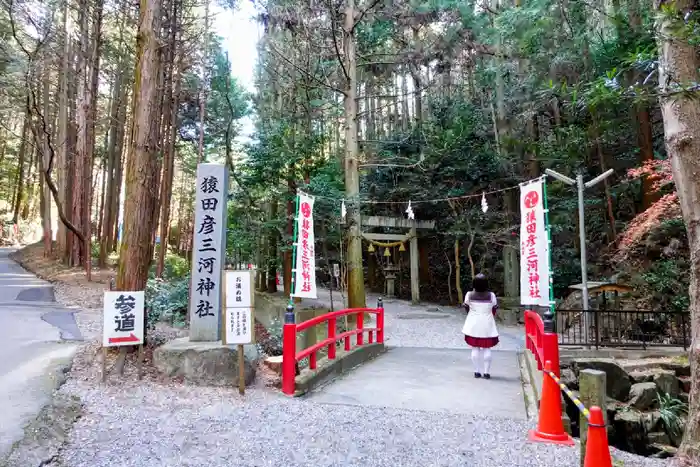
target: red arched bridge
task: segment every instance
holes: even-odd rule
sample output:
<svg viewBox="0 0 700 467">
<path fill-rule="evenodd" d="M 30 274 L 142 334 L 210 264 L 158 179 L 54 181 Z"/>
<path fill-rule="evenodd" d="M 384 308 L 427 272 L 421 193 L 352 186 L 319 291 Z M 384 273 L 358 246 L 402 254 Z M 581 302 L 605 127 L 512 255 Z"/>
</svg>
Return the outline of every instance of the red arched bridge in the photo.
<svg viewBox="0 0 700 467">
<path fill-rule="evenodd" d="M 289 305 L 285 314 L 285 321 L 283 332 L 282 390 L 286 395 L 294 395 L 296 391 L 296 378 L 299 374 L 299 362 L 308 358 L 308 369 L 313 371 L 318 369 L 318 354 L 324 351 L 329 364 L 333 364 L 337 357 L 337 345 L 343 341 L 343 351 L 347 353 L 353 351 L 352 338 L 355 337 L 355 349 L 373 343 L 381 344 L 379 351 L 383 351 L 384 337 L 384 310 L 381 298 L 376 308 L 360 308 L 346 309 L 327 313 L 298 324 L 294 322 L 294 306 Z M 297 350 L 297 337 L 299 333 L 320 325 L 326 327 L 326 338 L 308 348 Z M 354 316 L 355 328 L 337 333 L 339 319 L 343 319 Z M 365 327 L 365 314 L 376 317 L 374 321 L 375 325 L 371 327 Z"/>
</svg>

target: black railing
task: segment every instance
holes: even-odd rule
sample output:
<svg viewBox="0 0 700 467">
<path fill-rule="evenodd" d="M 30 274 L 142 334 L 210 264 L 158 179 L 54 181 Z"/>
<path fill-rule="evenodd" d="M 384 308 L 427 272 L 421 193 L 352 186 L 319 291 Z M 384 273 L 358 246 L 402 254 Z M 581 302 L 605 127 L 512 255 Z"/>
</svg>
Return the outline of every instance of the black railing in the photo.
<svg viewBox="0 0 700 467">
<path fill-rule="evenodd" d="M 689 314 L 677 312 L 628 310 L 589 310 L 588 329 L 586 334 L 586 321 L 583 310 L 576 310 L 556 309 L 555 317 L 556 327 L 560 345 L 576 345 L 612 347 L 681 347 L 687 349 L 691 341 Z"/>
</svg>

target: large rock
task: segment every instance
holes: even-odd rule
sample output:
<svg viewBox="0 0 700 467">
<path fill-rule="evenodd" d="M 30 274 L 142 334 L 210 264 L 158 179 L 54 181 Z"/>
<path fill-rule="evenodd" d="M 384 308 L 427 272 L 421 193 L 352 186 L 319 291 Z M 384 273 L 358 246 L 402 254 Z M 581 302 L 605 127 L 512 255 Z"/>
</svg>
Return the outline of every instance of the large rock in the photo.
<svg viewBox="0 0 700 467">
<path fill-rule="evenodd" d="M 628 373 L 635 383 L 653 382 L 654 373 L 647 371 L 633 371 Z"/>
<path fill-rule="evenodd" d="M 653 382 L 644 382 L 631 385 L 629 405 L 639 410 L 645 410 L 651 407 L 656 403 L 657 395 L 657 385 Z"/>
<path fill-rule="evenodd" d="M 191 342 L 186 336 L 169 342 L 155 350 L 153 357 L 155 367 L 162 373 L 170 377 L 182 377 L 188 382 L 199 385 L 222 386 L 233 386 L 238 384 L 239 376 L 237 346 L 223 346 L 221 342 Z M 244 370 L 246 386 L 250 384 L 255 380 L 255 364 L 258 357 L 256 345 L 245 345 L 244 350 Z"/>
<path fill-rule="evenodd" d="M 672 397 L 677 398 L 680 392 L 680 388 L 679 381 L 674 371 L 668 370 L 658 370 L 654 375 L 653 381 L 658 388 L 658 392 L 667 394 Z"/>
<path fill-rule="evenodd" d="M 680 430 L 670 430 L 666 429 L 666 433 L 667 432 L 671 441 L 671 446 L 679 447 L 683 439 L 684 429 L 687 425 L 687 416 L 683 415 L 680 418 L 680 422 L 679 424 L 681 428 Z"/>
<path fill-rule="evenodd" d="M 606 391 L 608 396 L 621 401 L 627 401 L 633 380 L 625 370 L 612 359 L 574 359 L 572 362 L 572 367 L 577 377 L 582 369 L 594 369 L 606 372 Z"/>
<path fill-rule="evenodd" d="M 646 449 L 647 443 L 646 433 L 643 428 L 642 415 L 640 412 L 633 410 L 623 410 L 616 413 L 613 422 L 615 438 L 612 442 L 618 448 L 634 453 L 641 453 Z"/>
<path fill-rule="evenodd" d="M 648 442 L 647 433 L 655 431 L 660 424 L 660 416 L 658 412 L 643 413 L 633 409 L 629 409 L 619 411 L 615 414 L 613 422 L 614 428 L 614 439 L 611 444 L 621 449 L 634 453 L 645 455 L 648 451 Z"/>
<path fill-rule="evenodd" d="M 656 444 L 669 445 L 670 441 L 669 436 L 664 432 L 652 432 L 648 434 L 648 440 L 649 444 Z"/>
<path fill-rule="evenodd" d="M 682 392 L 689 393 L 690 391 L 691 382 L 691 378 L 689 377 L 680 377 L 679 380 L 680 384 L 680 388 Z"/>
<path fill-rule="evenodd" d="M 575 390 L 579 387 L 577 376 L 574 371 L 568 368 L 561 369 L 560 381 L 564 384 L 570 389 Z"/>
<path fill-rule="evenodd" d="M 677 448 L 659 443 L 652 443 L 649 449 L 655 452 L 651 456 L 651 458 L 664 459 L 668 458 L 673 457 L 677 454 Z"/>
<path fill-rule="evenodd" d="M 658 365 L 665 369 L 673 371 L 677 376 L 682 377 L 687 377 L 691 376 L 690 371 L 690 366 L 686 359 L 686 361 L 665 361 Z"/>
</svg>

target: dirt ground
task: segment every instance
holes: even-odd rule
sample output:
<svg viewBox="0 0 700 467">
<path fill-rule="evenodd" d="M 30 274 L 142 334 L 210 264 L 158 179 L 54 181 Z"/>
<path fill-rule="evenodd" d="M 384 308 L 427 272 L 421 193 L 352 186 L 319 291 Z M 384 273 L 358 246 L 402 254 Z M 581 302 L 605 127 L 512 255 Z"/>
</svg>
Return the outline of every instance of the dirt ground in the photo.
<svg viewBox="0 0 700 467">
<path fill-rule="evenodd" d="M 36 243 L 25 247 L 12 254 L 11 258 L 27 270 L 54 285 L 56 299 L 60 304 L 76 310 L 76 320 L 85 341 L 73 362 L 71 376 L 78 380 L 98 383 L 101 379 L 103 356 L 100 343 L 102 332 L 103 295 L 105 290 L 109 290 L 110 281 L 116 278 L 116 265 L 103 269 L 93 266 L 91 281 L 87 281 L 84 268 L 67 266 L 55 257 L 44 257 L 42 243 Z M 174 328 L 164 323 L 159 323 L 154 331 L 149 331 L 144 356 L 142 368 L 143 380 L 158 383 L 180 383 L 179 379 L 169 380 L 160 375 L 152 364 L 152 356 L 154 348 L 171 339 L 188 335 L 188 329 Z M 138 369 L 136 352 L 129 352 L 126 357 L 123 379 L 136 380 Z M 280 378 L 261 363 L 257 371 L 264 386 L 277 386 Z M 113 373 L 117 365 L 118 351 L 110 348 L 105 365 L 109 373 Z M 267 330 L 256 322 L 256 332 L 258 342 L 267 335 Z"/>
<path fill-rule="evenodd" d="M 110 280 L 116 278 L 116 270 L 115 266 L 102 269 L 93 266 L 91 273 L 92 280 L 87 282 L 85 269 L 67 266 L 55 257 L 44 257 L 42 243 L 36 243 L 27 246 L 12 254 L 11 258 L 28 270 L 43 279 L 53 283 L 56 294 L 57 301 L 65 305 L 86 308 L 102 307 L 103 292 L 109 289 Z"/>
</svg>

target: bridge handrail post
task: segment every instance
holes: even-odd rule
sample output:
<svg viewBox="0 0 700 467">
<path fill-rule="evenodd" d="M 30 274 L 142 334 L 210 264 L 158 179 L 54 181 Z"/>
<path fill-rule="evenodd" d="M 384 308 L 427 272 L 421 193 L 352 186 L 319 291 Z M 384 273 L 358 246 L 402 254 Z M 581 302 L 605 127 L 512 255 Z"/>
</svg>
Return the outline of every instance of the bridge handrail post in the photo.
<svg viewBox="0 0 700 467">
<path fill-rule="evenodd" d="M 356 329 L 361 332 L 359 332 L 356 336 L 356 346 L 360 346 L 364 344 L 364 333 L 359 330 L 363 329 L 364 325 L 364 312 L 358 312 L 360 313 L 356 313 Z"/>
<path fill-rule="evenodd" d="M 384 343 L 384 308 L 383 301 L 381 297 L 379 297 L 377 303 L 376 333 L 377 337 L 376 338 L 376 342 L 381 344 Z"/>
<path fill-rule="evenodd" d="M 286 309 L 285 318 L 285 322 L 283 328 L 283 335 L 282 350 L 283 354 L 282 369 L 282 390 L 284 394 L 293 395 L 295 391 L 296 365 L 296 335 L 297 335 L 293 305 L 289 304 Z"/>
<path fill-rule="evenodd" d="M 333 340 L 328 346 L 328 359 L 332 360 L 336 358 L 336 343 L 335 339 L 336 333 L 336 327 L 337 325 L 335 316 L 328 319 L 327 338 Z"/>
<path fill-rule="evenodd" d="M 554 320 L 554 314 L 548 309 L 544 314 L 544 332 L 542 336 L 542 352 L 544 361 L 550 361 L 552 365 L 551 371 L 558 377 L 560 377 L 560 357 L 558 343 L 558 336 L 556 332 L 556 324 Z"/>
<path fill-rule="evenodd" d="M 525 309 L 524 317 L 525 325 L 526 349 L 528 350 L 532 353 L 533 351 L 530 339 L 531 334 L 531 325 L 532 327 L 530 316 L 527 309 L 526 311 Z"/>
</svg>

